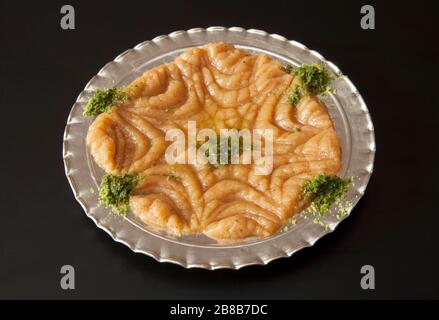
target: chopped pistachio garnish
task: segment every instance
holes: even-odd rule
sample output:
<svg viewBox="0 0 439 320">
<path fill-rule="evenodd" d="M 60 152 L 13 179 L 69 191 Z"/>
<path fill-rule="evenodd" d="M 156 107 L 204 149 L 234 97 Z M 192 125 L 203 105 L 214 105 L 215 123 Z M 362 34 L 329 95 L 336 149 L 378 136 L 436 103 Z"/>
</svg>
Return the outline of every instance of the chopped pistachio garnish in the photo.
<svg viewBox="0 0 439 320">
<path fill-rule="evenodd" d="M 342 201 L 337 204 L 337 208 L 338 212 L 336 216 L 336 218 L 340 220 L 340 219 L 344 218 L 352 207 L 352 201 L 348 201 L 350 200 L 346 201 Z"/>
<path fill-rule="evenodd" d="M 344 179 L 339 177 L 335 175 L 319 174 L 313 179 L 302 185 L 302 192 L 303 190 L 302 199 L 313 199 L 312 205 L 314 210 L 321 215 L 325 215 L 329 210 L 334 203 L 342 199 L 348 190 L 348 186 L 352 183 L 353 179 L 351 178 Z"/>
<path fill-rule="evenodd" d="M 230 137 L 226 139 L 216 139 L 216 146 L 217 147 L 213 146 L 214 158 L 216 154 L 217 164 L 210 164 L 216 168 L 221 168 L 227 164 L 231 164 L 232 160 L 232 138 Z M 241 155 L 245 149 L 244 146 L 244 140 L 241 135 L 239 138 L 238 154 Z M 209 159 L 210 152 L 210 148 L 207 148 L 204 152 L 205 157 Z M 227 163 L 224 164 L 220 163 L 222 153 L 225 159 L 227 156 Z M 204 142 L 200 141 L 197 141 L 197 148 L 203 147 Z M 227 148 L 226 150 L 222 150 L 221 147 L 222 144 L 226 144 Z M 253 145 L 250 145 L 250 150 L 253 150 Z"/>
<path fill-rule="evenodd" d="M 292 91 L 288 99 L 292 104 L 297 105 L 297 104 L 303 96 L 310 95 L 327 95 L 328 93 L 334 91 L 330 88 L 330 84 L 335 78 L 331 76 L 327 69 L 321 65 L 317 64 L 302 64 L 301 66 L 293 69 L 293 71 L 298 80 L 297 86 L 294 91 Z"/>
<path fill-rule="evenodd" d="M 294 105 L 297 105 L 299 102 L 301 98 L 301 94 L 299 89 L 298 87 L 293 91 L 292 91 L 288 97 L 288 101 Z"/>
<path fill-rule="evenodd" d="M 321 94 L 324 95 L 328 94 L 331 90 L 330 85 L 331 81 L 335 79 L 329 73 L 322 65 L 316 64 L 303 64 L 294 70 L 295 75 L 300 78 L 300 86 L 307 91 L 310 95 L 317 95 Z"/>
<path fill-rule="evenodd" d="M 99 187 L 99 204 L 104 205 L 111 207 L 114 212 L 125 217 L 128 211 L 129 197 L 131 192 L 137 185 L 141 178 L 140 176 L 129 175 L 127 174 L 120 176 L 110 174 L 106 174 L 102 179 L 101 183 Z"/>
<path fill-rule="evenodd" d="M 83 112 L 83 116 L 96 116 L 100 114 L 109 110 L 113 105 L 117 101 L 129 99 L 127 95 L 123 90 L 115 88 L 109 88 L 111 89 L 102 90 L 98 89 L 92 98 L 88 102 Z"/>
<path fill-rule="evenodd" d="M 327 225 L 322 221 L 319 219 L 315 218 L 313 221 L 314 224 L 318 224 L 319 225 L 326 228 Z"/>
<path fill-rule="evenodd" d="M 283 71 L 289 74 L 293 71 L 293 66 L 289 64 L 286 65 L 282 67 Z"/>
</svg>

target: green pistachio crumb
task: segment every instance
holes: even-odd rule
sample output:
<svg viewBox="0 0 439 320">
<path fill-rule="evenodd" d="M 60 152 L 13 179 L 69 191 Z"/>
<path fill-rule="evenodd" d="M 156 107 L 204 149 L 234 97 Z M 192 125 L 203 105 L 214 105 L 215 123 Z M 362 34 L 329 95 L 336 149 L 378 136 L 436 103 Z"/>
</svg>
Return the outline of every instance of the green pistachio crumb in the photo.
<svg viewBox="0 0 439 320">
<path fill-rule="evenodd" d="M 303 190 L 302 199 L 313 199 L 311 206 L 311 210 L 320 214 L 321 215 L 325 215 L 334 203 L 342 199 L 348 190 L 348 186 L 352 183 L 353 179 L 351 178 L 345 179 L 338 177 L 335 175 L 319 174 L 313 179 L 302 185 L 302 192 Z"/>
<path fill-rule="evenodd" d="M 130 194 L 137 185 L 141 178 L 140 176 L 129 175 L 127 174 L 120 176 L 110 174 L 106 174 L 102 179 L 101 183 L 99 187 L 99 204 L 111 207 L 114 212 L 122 216 L 126 216 L 128 211 L 129 199 Z"/>
<path fill-rule="evenodd" d="M 109 110 L 113 105 L 116 101 L 127 100 L 128 98 L 127 94 L 123 90 L 115 88 L 109 88 L 111 89 L 102 90 L 98 89 L 92 98 L 88 102 L 83 112 L 83 116 L 96 116 L 100 114 Z"/>
<path fill-rule="evenodd" d="M 228 137 L 230 138 L 224 139 L 216 139 L 216 145 L 215 147 L 214 142 L 210 141 L 208 143 L 212 143 L 213 155 L 214 159 L 216 156 L 217 164 L 210 164 L 216 168 L 220 168 L 232 163 L 232 157 L 233 153 L 232 146 L 232 138 Z M 238 142 L 238 155 L 241 155 L 244 151 L 249 149 L 244 148 L 244 139 L 241 137 L 239 137 Z M 210 153 L 210 148 L 207 148 L 204 152 L 205 157 L 209 159 Z M 198 149 L 204 145 L 204 141 L 197 141 L 196 146 Z M 226 163 L 220 163 L 222 153 L 224 158 L 228 158 Z M 251 151 L 255 147 L 251 144 L 249 147 Z M 222 150 L 222 145 L 226 146 Z"/>
<path fill-rule="evenodd" d="M 296 68 L 291 68 L 295 75 L 298 80 L 297 86 L 290 94 L 288 98 L 289 102 L 293 104 L 293 105 L 297 105 L 302 98 L 307 95 L 326 95 L 330 92 L 334 92 L 334 90 L 330 88 L 330 84 L 335 78 L 331 76 L 327 69 L 321 65 L 317 64 L 302 64 L 301 66 Z"/>
<path fill-rule="evenodd" d="M 321 65 L 317 64 L 302 64 L 299 68 L 294 69 L 294 73 L 299 79 L 301 88 L 305 90 L 312 95 L 324 95 L 328 94 L 331 90 L 330 85 L 331 81 L 336 79 L 330 75 L 326 68 Z"/>
<path fill-rule="evenodd" d="M 288 74 L 292 74 L 291 73 L 293 70 L 293 66 L 289 64 L 288 64 L 284 66 L 283 65 L 282 70 Z"/>
<path fill-rule="evenodd" d="M 341 219 L 348 215 L 348 213 L 353 204 L 352 203 L 351 201 L 343 201 L 338 203 L 337 208 L 338 212 L 337 217 L 339 219 Z"/>
<path fill-rule="evenodd" d="M 296 105 L 298 104 L 302 96 L 302 95 L 299 88 L 297 88 L 289 94 L 288 99 L 288 100 L 291 104 Z"/>
</svg>

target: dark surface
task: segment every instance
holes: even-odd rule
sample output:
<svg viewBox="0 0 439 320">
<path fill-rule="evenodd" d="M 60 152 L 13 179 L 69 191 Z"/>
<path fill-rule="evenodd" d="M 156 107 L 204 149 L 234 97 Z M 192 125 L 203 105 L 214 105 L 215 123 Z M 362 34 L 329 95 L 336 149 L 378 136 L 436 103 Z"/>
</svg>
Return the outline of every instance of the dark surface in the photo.
<svg viewBox="0 0 439 320">
<path fill-rule="evenodd" d="M 266 299 L 307 298 L 439 298 L 438 207 L 438 127 L 438 9 L 422 1 L 392 6 L 390 1 L 374 4 L 376 12 L 376 30 L 363 31 L 360 27 L 360 6 L 374 2 L 301 1 L 203 2 L 199 4 L 180 1 L 173 5 L 168 1 L 72 2 L 76 10 L 76 31 L 62 31 L 59 25 L 61 5 L 70 2 L 29 2 L 0 0 L 0 94 L 2 143 L 0 160 L 3 176 L 1 187 L 0 278 L 0 298 L 255 298 Z M 91 77 L 106 63 L 125 50 L 145 40 L 177 30 L 212 25 L 238 26 L 261 29 L 296 40 L 318 51 L 348 74 L 364 97 L 372 116 L 376 131 L 377 151 L 374 172 L 366 193 L 350 217 L 332 234 L 319 241 L 314 247 L 302 251 L 291 258 L 278 260 L 266 266 L 250 267 L 237 271 L 221 271 L 187 270 L 175 265 L 159 263 L 148 257 L 133 253 L 123 245 L 116 243 L 88 219 L 74 198 L 64 174 L 62 158 L 62 136 L 68 113 L 77 96 Z M 360 287 L 360 267 L 365 264 L 374 265 L 376 272 L 376 291 L 363 291 Z M 76 291 L 60 290 L 60 267 L 71 263 L 76 269 Z"/>
</svg>

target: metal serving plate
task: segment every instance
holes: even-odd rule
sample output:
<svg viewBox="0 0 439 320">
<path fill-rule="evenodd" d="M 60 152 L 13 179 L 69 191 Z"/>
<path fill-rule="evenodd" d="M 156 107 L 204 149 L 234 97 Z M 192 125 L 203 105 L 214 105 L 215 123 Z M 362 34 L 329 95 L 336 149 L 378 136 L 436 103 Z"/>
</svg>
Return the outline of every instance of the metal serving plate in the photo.
<svg viewBox="0 0 439 320">
<path fill-rule="evenodd" d="M 352 209 L 364 193 L 373 168 L 375 150 L 374 129 L 367 107 L 360 94 L 350 80 L 333 64 L 325 59 L 318 53 L 297 42 L 288 40 L 282 36 L 252 29 L 248 30 L 241 28 L 210 27 L 206 29 L 197 28 L 186 31 L 178 31 L 146 41 L 124 52 L 102 68 L 89 82 L 78 97 L 70 112 L 65 129 L 63 145 L 63 155 L 66 174 L 76 198 L 90 218 L 116 241 L 123 243 L 134 251 L 148 255 L 161 262 L 172 262 L 188 268 L 196 267 L 210 269 L 229 268 L 238 269 L 245 266 L 257 264 L 265 264 L 277 258 L 290 256 L 302 248 L 310 246 L 327 233 L 332 232 L 341 221 L 349 215 Z M 238 47 L 254 53 L 264 53 L 284 64 L 321 63 L 339 77 L 332 86 L 337 92 L 321 98 L 327 106 L 341 141 L 342 153 L 342 168 L 339 174 L 346 177 L 355 176 L 355 182 L 346 196 L 349 206 L 342 216 L 335 209 L 323 217 L 317 219 L 304 213 L 294 217 L 294 223 L 288 223 L 278 234 L 262 240 L 250 239 L 237 243 L 225 245 L 218 244 L 204 235 L 188 236 L 177 238 L 149 229 L 130 215 L 125 219 L 111 213 L 109 209 L 98 206 L 98 188 L 103 172 L 94 162 L 88 152 L 85 141 L 87 131 L 92 120 L 82 115 L 83 108 L 96 89 L 125 86 L 150 68 L 171 61 L 188 48 L 221 41 L 234 44 Z"/>
</svg>

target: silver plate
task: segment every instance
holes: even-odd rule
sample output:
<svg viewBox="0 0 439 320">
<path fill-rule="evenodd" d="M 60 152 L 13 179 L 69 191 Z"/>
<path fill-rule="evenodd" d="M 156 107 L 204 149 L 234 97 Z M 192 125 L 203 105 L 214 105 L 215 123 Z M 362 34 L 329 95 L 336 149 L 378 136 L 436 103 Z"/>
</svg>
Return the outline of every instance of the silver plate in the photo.
<svg viewBox="0 0 439 320">
<path fill-rule="evenodd" d="M 210 269 L 231 268 L 236 269 L 253 264 L 265 264 L 277 258 L 290 256 L 302 248 L 311 246 L 324 235 L 333 231 L 340 221 L 347 217 L 364 192 L 373 169 L 375 149 L 374 129 L 367 107 L 360 94 L 347 76 L 343 75 L 334 64 L 326 60 L 318 53 L 297 42 L 288 40 L 282 36 L 252 29 L 248 30 L 241 28 L 210 27 L 206 29 L 197 28 L 186 31 L 177 31 L 142 43 L 124 52 L 102 68 L 97 75 L 92 78 L 78 97 L 70 112 L 64 134 L 63 153 L 66 174 L 76 198 L 90 218 L 116 241 L 123 243 L 134 251 L 148 255 L 161 262 L 172 262 L 188 268 L 196 267 Z M 230 43 L 254 53 L 265 53 L 284 64 L 319 63 L 323 64 L 335 74 L 341 76 L 332 84 L 337 93 L 321 98 L 327 106 L 341 141 L 342 153 L 342 167 L 340 175 L 357 177 L 346 198 L 353 204 L 341 218 L 334 209 L 318 221 L 305 214 L 297 215 L 295 226 L 291 224 L 274 236 L 262 240 L 252 239 L 229 245 L 219 245 L 204 236 L 190 236 L 177 239 L 148 229 L 142 225 L 131 215 L 124 219 L 111 213 L 109 209 L 98 206 L 98 184 L 103 174 L 91 158 L 86 147 L 85 140 L 88 128 L 92 120 L 82 116 L 83 108 L 96 89 L 127 85 L 146 70 L 158 65 L 171 61 L 188 48 L 219 41 Z"/>
</svg>

